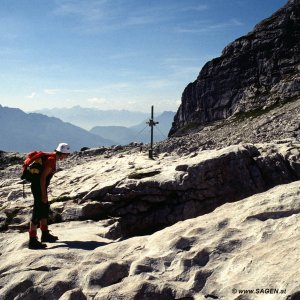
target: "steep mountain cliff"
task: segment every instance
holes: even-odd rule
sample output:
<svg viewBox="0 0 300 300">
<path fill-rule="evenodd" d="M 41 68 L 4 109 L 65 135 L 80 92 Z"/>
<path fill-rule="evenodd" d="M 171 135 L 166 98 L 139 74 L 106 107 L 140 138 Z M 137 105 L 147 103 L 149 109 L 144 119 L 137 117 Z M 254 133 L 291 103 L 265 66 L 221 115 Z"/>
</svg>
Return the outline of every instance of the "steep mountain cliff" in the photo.
<svg viewBox="0 0 300 300">
<path fill-rule="evenodd" d="M 296 99 L 300 96 L 300 0 L 290 0 L 286 5 L 271 16 L 257 25 L 250 33 L 236 40 L 224 49 L 221 56 L 209 62 L 204 66 L 195 82 L 189 84 L 185 89 L 182 95 L 182 102 L 175 117 L 169 135 L 179 134 L 184 129 L 206 124 L 216 120 L 225 119 L 234 114 L 252 111 L 258 109 L 274 107 L 274 105 Z"/>
</svg>

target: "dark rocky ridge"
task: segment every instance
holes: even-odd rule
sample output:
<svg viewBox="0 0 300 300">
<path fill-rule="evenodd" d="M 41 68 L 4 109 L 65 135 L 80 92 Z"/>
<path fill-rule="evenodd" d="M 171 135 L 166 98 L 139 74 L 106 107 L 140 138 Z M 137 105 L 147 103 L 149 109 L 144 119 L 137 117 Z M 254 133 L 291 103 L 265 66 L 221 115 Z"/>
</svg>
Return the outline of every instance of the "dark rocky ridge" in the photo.
<svg viewBox="0 0 300 300">
<path fill-rule="evenodd" d="M 204 66 L 195 82 L 189 84 L 185 89 L 182 95 L 182 102 L 175 117 L 169 135 L 178 135 L 187 128 L 204 125 L 214 121 L 227 118 L 232 115 L 243 112 L 269 107 L 277 103 L 283 103 L 294 99 L 300 96 L 300 1 L 296 0 L 290 0 L 286 5 L 275 13 L 269 18 L 256 25 L 253 31 L 229 44 L 223 51 L 221 56 L 209 62 Z"/>
<path fill-rule="evenodd" d="M 173 137 L 156 144 L 155 150 L 160 153 L 169 152 L 174 152 L 178 154 L 186 154 L 195 151 L 211 149 L 220 149 L 227 146 L 238 144 L 242 142 L 251 143 L 259 143 L 272 142 L 280 139 L 291 140 L 300 140 L 300 96 L 299 99 L 265 109 L 260 109 L 246 113 L 241 113 L 223 120 L 219 120 L 211 123 L 207 126 L 202 126 L 188 130 L 184 135 Z"/>
</svg>

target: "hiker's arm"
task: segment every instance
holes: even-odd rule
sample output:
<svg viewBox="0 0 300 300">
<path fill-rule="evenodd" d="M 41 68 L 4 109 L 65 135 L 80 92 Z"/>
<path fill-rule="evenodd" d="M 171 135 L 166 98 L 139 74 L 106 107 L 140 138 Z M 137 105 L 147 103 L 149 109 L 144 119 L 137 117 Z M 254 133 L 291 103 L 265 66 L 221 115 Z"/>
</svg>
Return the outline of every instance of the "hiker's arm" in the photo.
<svg viewBox="0 0 300 300">
<path fill-rule="evenodd" d="M 47 189 L 46 184 L 46 180 L 47 176 L 51 173 L 52 169 L 49 167 L 47 167 L 42 171 L 40 179 L 41 188 L 42 198 L 42 202 L 46 203 L 48 202 Z"/>
</svg>

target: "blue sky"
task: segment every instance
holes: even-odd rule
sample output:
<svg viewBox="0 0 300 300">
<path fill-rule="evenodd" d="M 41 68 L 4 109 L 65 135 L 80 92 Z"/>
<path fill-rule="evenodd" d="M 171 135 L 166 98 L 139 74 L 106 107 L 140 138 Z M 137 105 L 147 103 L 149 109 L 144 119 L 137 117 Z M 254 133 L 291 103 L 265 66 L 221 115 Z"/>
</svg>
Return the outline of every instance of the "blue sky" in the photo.
<svg viewBox="0 0 300 300">
<path fill-rule="evenodd" d="M 255 24 L 267 17 L 285 4 L 288 0 L 60 0 L 0 0 L 0 104 L 4 106 L 18 107 L 26 111 L 44 108 L 80 106 L 87 107 L 96 107 L 102 109 L 122 109 L 148 111 L 153 104 L 157 111 L 171 110 L 176 111 L 180 103 L 181 95 L 186 85 L 196 79 L 203 65 L 209 60 L 220 55 L 222 50 L 228 43 L 252 30 Z"/>
</svg>

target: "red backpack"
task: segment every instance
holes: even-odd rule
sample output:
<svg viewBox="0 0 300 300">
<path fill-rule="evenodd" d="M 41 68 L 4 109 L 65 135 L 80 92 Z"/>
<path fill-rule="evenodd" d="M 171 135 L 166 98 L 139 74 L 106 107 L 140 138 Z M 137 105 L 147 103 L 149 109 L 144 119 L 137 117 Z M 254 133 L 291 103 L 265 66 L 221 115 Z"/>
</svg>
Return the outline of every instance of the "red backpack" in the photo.
<svg viewBox="0 0 300 300">
<path fill-rule="evenodd" d="M 48 153 L 40 151 L 33 151 L 29 153 L 28 153 L 27 157 L 23 163 L 21 179 L 24 179 L 30 182 L 31 182 L 41 174 L 43 167 L 43 158 L 48 155 Z"/>
</svg>

